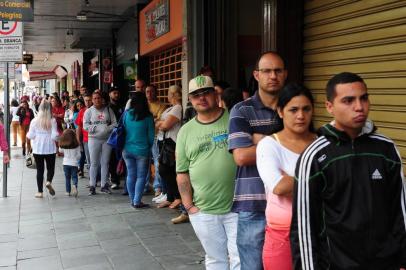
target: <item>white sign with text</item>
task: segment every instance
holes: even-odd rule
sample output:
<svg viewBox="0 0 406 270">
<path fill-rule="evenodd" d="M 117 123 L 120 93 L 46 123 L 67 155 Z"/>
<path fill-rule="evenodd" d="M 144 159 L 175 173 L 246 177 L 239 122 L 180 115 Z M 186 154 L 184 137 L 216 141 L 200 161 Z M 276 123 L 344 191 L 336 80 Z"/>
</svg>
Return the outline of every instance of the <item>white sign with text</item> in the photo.
<svg viewBox="0 0 406 270">
<path fill-rule="evenodd" d="M 0 21 L 0 62 L 18 62 L 23 60 L 23 22 L 7 21 Z"/>
</svg>

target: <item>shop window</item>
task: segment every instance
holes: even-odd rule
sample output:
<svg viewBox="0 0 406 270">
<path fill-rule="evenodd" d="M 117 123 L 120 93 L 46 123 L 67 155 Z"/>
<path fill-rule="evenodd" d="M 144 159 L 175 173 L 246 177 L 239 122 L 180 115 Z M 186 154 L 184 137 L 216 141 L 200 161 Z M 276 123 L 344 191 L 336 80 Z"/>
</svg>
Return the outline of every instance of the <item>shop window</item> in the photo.
<svg viewBox="0 0 406 270">
<path fill-rule="evenodd" d="M 163 102 L 167 103 L 167 91 L 170 86 L 175 84 L 181 86 L 182 76 L 181 68 L 181 64 L 182 46 L 180 45 L 159 53 L 150 57 L 150 82 L 157 87 L 157 91 L 158 99 Z"/>
</svg>

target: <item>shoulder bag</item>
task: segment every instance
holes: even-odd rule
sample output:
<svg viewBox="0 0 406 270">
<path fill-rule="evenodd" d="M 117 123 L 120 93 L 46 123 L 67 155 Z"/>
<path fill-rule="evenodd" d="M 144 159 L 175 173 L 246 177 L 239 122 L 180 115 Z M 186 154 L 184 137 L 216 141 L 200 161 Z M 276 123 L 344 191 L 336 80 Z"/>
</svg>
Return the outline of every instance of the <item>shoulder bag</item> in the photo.
<svg viewBox="0 0 406 270">
<path fill-rule="evenodd" d="M 175 166 L 175 157 L 176 143 L 170 138 L 165 138 L 166 133 L 164 133 L 162 145 L 160 150 L 159 159 L 159 164 L 169 167 L 171 167 Z"/>
<path fill-rule="evenodd" d="M 114 128 L 109 137 L 107 141 L 107 144 L 111 146 L 113 149 L 121 151 L 124 147 L 125 141 L 125 127 L 124 122 L 127 111 L 125 111 L 120 118 L 117 127 Z"/>
</svg>

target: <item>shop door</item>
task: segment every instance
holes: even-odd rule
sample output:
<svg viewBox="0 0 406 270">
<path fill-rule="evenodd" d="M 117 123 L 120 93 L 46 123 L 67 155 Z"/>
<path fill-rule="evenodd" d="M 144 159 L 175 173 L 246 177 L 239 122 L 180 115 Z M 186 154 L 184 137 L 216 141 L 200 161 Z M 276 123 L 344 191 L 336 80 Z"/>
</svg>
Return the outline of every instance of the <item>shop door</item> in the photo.
<svg viewBox="0 0 406 270">
<path fill-rule="evenodd" d="M 182 54 L 182 46 L 180 45 L 161 52 L 150 57 L 150 82 L 157 87 L 157 95 L 159 100 L 165 103 L 168 103 L 167 97 L 167 93 L 169 86 L 174 85 L 181 86 L 182 76 L 181 60 Z"/>
<path fill-rule="evenodd" d="M 376 0 L 349 0 L 345 1 L 329 0 L 306 1 L 305 7 L 304 48 L 304 77 L 305 85 L 311 89 L 315 96 L 316 104 L 315 115 L 315 125 L 319 126 L 332 120 L 324 108 L 326 82 L 334 75 L 344 71 L 357 73 L 363 77 L 369 89 L 371 104 L 370 117 L 378 127 L 379 132 L 395 140 L 405 163 L 406 157 L 406 40 L 406 1 Z"/>
</svg>

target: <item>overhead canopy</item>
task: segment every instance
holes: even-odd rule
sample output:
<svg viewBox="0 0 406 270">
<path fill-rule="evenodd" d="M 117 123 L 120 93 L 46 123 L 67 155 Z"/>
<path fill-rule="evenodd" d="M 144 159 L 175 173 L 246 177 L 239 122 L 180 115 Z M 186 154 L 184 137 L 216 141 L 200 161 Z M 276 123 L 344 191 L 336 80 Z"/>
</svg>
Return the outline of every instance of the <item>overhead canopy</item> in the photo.
<svg viewBox="0 0 406 270">
<path fill-rule="evenodd" d="M 29 80 L 32 81 L 44 80 L 53 79 L 62 78 L 66 77 L 68 73 L 66 69 L 62 66 L 58 65 L 54 67 L 52 71 L 30 71 L 29 74 Z"/>
<path fill-rule="evenodd" d="M 29 74 L 29 80 L 32 81 L 45 80 L 52 79 L 56 79 L 57 77 L 55 73 L 56 72 L 50 71 L 30 71 Z"/>
</svg>

